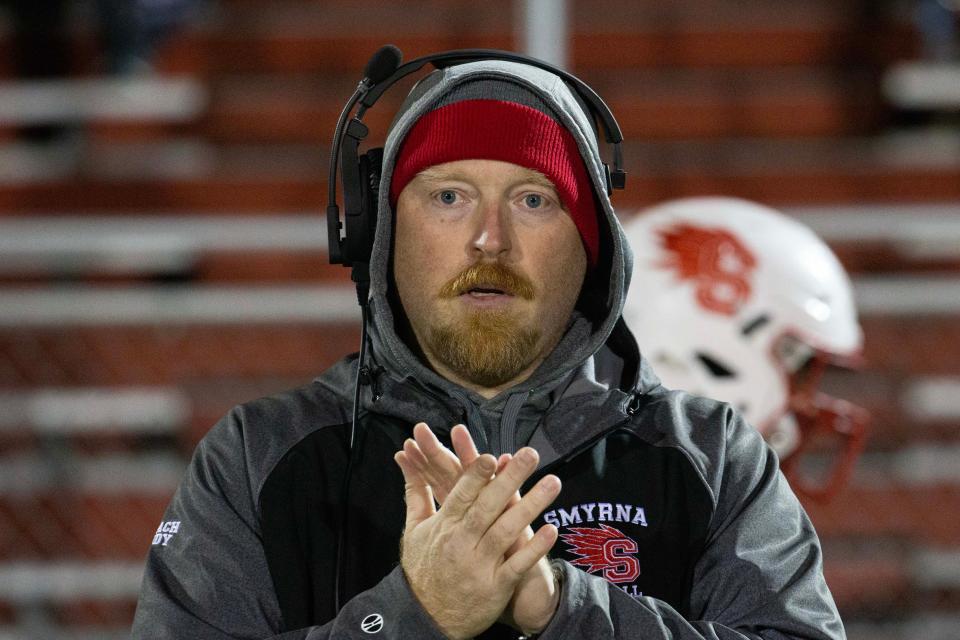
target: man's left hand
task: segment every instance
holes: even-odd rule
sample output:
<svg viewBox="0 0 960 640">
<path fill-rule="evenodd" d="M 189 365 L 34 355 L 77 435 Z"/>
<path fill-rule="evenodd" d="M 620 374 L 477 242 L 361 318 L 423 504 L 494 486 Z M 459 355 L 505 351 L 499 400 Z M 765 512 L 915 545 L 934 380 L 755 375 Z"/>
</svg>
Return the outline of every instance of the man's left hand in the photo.
<svg viewBox="0 0 960 640">
<path fill-rule="evenodd" d="M 466 427 L 458 425 L 451 430 L 451 441 L 455 451 L 448 450 L 435 436 L 425 423 L 419 423 L 414 428 L 414 439 L 407 440 L 402 451 L 397 454 L 431 487 L 438 502 L 442 504 L 464 471 L 479 455 L 474 443 Z M 560 589 L 548 560 L 544 558 L 526 573 L 517 587 L 501 621 L 526 634 L 540 633 L 553 617 L 559 603 Z M 507 553 L 508 557 L 534 536 L 532 528 L 528 526 Z M 511 454 L 503 454 L 498 461 L 498 474 L 511 458 Z M 506 508 L 521 500 L 518 492 Z"/>
</svg>

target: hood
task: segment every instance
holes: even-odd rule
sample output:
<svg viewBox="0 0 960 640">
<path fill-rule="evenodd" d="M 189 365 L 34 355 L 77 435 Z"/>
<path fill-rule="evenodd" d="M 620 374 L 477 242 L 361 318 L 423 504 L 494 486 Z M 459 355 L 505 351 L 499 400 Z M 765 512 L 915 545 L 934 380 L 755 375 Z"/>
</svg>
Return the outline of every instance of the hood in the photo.
<svg viewBox="0 0 960 640">
<path fill-rule="evenodd" d="M 370 268 L 371 285 L 369 304 L 372 357 L 395 379 L 413 379 L 422 387 L 447 396 L 468 396 L 478 405 L 502 404 L 516 389 L 509 389 L 489 400 L 453 384 L 430 369 L 397 335 L 394 314 L 388 295 L 391 279 L 394 212 L 390 204 L 389 191 L 397 154 L 403 140 L 415 122 L 434 107 L 443 96 L 462 83 L 483 79 L 497 79 L 511 81 L 529 88 L 554 110 L 576 141 L 594 189 L 600 223 L 600 261 L 583 286 L 589 290 L 589 314 L 575 313 L 565 335 L 554 350 L 531 376 L 519 386 L 527 393 L 554 389 L 581 367 L 608 342 L 618 324 L 632 267 L 632 257 L 606 190 L 605 175 L 592 122 L 583 111 L 572 91 L 559 77 L 538 68 L 506 61 L 478 61 L 437 70 L 419 82 L 402 105 L 391 126 L 385 146 L 379 193 L 378 216 Z M 612 342 L 630 341 L 625 352 L 637 354 L 632 336 L 626 335 Z M 639 362 L 624 362 L 629 369 L 639 371 Z"/>
</svg>

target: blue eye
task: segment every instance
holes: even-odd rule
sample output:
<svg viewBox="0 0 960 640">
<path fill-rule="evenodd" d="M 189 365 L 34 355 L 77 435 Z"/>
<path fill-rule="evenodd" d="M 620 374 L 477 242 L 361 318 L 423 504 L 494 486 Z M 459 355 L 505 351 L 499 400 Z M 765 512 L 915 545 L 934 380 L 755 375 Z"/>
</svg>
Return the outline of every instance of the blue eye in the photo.
<svg viewBox="0 0 960 640">
<path fill-rule="evenodd" d="M 533 209 L 541 207 L 544 203 L 543 202 L 543 196 L 536 194 L 530 194 L 524 197 L 524 201 L 526 206 Z"/>
<path fill-rule="evenodd" d="M 440 201 L 444 204 L 451 205 L 457 202 L 457 192 L 450 190 L 445 190 L 439 193 L 439 197 Z"/>
</svg>

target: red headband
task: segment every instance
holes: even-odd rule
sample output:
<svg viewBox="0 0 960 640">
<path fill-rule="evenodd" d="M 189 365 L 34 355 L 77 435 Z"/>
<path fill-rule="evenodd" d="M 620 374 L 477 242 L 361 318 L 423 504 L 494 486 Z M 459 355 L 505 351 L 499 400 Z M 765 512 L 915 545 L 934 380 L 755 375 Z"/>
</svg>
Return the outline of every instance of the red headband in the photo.
<svg viewBox="0 0 960 640">
<path fill-rule="evenodd" d="M 592 187 L 576 142 L 570 132 L 554 119 L 539 110 L 514 102 L 484 99 L 471 99 L 445 105 L 427 113 L 416 122 L 406 137 L 397 156 L 391 182 L 390 199 L 394 207 L 402 189 L 421 171 L 431 166 L 464 159 L 484 159 L 504 161 L 541 172 L 554 184 L 561 200 L 581 235 L 590 268 L 596 264 L 599 251 L 599 232 Z"/>
</svg>

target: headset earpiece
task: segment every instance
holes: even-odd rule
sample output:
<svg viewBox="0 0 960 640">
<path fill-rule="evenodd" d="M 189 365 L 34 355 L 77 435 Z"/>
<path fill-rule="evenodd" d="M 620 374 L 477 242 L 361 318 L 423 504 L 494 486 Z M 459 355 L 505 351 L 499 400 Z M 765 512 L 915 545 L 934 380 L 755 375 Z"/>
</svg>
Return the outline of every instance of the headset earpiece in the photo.
<svg viewBox="0 0 960 640">
<path fill-rule="evenodd" d="M 358 150 L 360 142 L 366 137 L 369 129 L 358 120 L 353 118 L 348 127 L 341 153 L 341 172 L 344 188 L 344 236 L 341 241 L 338 236 L 341 263 L 348 265 L 359 263 L 369 263 L 376 224 L 379 186 L 383 156 L 383 148 L 371 149 L 360 156 Z"/>
<path fill-rule="evenodd" d="M 358 164 L 360 202 L 358 209 L 358 215 L 346 217 L 346 228 L 345 239 L 348 244 L 348 256 L 352 262 L 358 262 L 369 263 L 372 252 L 372 247 L 377 217 L 380 179 L 382 166 L 383 148 L 375 148 L 360 156 Z"/>
</svg>

